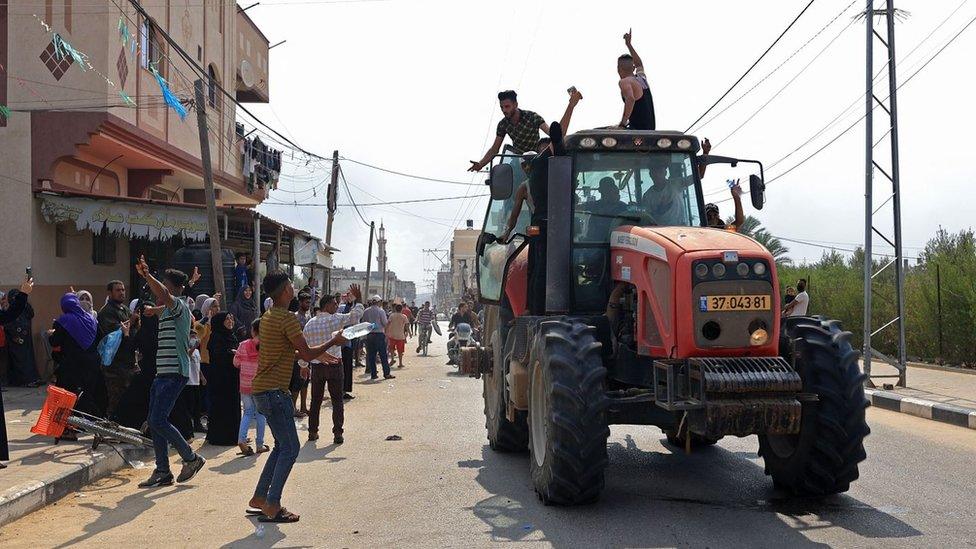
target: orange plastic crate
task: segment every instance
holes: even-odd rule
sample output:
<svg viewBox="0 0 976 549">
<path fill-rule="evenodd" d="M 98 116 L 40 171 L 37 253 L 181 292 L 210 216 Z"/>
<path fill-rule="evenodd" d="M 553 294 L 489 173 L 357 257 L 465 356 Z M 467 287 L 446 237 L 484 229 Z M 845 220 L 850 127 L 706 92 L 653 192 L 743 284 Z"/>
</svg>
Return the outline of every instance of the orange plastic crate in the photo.
<svg viewBox="0 0 976 549">
<path fill-rule="evenodd" d="M 32 433 L 59 438 L 67 426 L 68 419 L 78 398 L 74 393 L 52 385 L 47 385 L 48 394 L 36 424 L 31 429 Z"/>
</svg>

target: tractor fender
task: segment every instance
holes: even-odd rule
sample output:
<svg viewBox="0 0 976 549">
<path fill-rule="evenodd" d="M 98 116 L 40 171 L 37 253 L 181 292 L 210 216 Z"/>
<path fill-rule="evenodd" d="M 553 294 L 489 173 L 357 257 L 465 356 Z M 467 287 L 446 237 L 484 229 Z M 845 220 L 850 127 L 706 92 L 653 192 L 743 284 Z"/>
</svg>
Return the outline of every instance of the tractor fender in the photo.
<svg viewBox="0 0 976 549">
<path fill-rule="evenodd" d="M 515 317 L 523 316 L 527 311 L 528 259 L 528 246 L 523 246 L 519 253 L 509 261 L 505 278 L 505 286 L 504 290 Z"/>
</svg>

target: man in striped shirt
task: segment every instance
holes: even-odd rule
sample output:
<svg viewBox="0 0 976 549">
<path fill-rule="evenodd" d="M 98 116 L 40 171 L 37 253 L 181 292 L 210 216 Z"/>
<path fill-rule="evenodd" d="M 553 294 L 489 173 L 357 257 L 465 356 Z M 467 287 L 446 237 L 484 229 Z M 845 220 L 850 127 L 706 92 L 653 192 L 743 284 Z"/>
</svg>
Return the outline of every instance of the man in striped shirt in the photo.
<svg viewBox="0 0 976 549">
<path fill-rule="evenodd" d="M 431 325 L 435 318 L 433 311 L 431 310 L 429 301 L 426 301 L 416 315 L 417 322 L 419 329 L 420 338 L 418 347 L 416 351 L 417 353 L 421 353 L 421 347 L 425 338 L 428 343 L 430 342 L 431 334 Z"/>
<path fill-rule="evenodd" d="M 156 463 L 156 467 L 150 478 L 138 485 L 144 488 L 173 485 L 174 479 L 169 465 L 168 446 L 172 444 L 184 462 L 176 482 L 187 482 L 204 467 L 206 460 L 192 450 L 178 430 L 169 422 L 169 416 L 183 388 L 188 382 L 190 362 L 188 351 L 192 316 L 185 300 L 181 297 L 188 280 L 187 275 L 179 270 L 166 269 L 162 283 L 151 274 L 143 256 L 135 266 L 137 271 L 146 281 L 158 304 L 161 308 L 158 331 L 157 373 L 150 390 L 150 405 L 148 421 L 152 434 Z"/>
<path fill-rule="evenodd" d="M 341 360 L 326 352 L 330 347 L 341 345 L 347 341 L 340 333 L 320 345 L 309 346 L 297 317 L 287 309 L 296 293 L 288 272 L 280 270 L 271 270 L 262 281 L 263 291 L 273 300 L 273 306 L 267 310 L 261 318 L 259 340 L 260 338 L 259 365 L 252 383 L 253 397 L 259 412 L 264 415 L 275 441 L 275 445 L 264 466 L 249 505 L 250 509 L 260 510 L 259 522 L 296 523 L 300 517 L 281 506 L 283 488 L 298 456 L 300 446 L 294 416 L 295 409 L 289 389 L 295 357 L 307 361 L 318 360 L 325 364 L 340 364 Z"/>
</svg>

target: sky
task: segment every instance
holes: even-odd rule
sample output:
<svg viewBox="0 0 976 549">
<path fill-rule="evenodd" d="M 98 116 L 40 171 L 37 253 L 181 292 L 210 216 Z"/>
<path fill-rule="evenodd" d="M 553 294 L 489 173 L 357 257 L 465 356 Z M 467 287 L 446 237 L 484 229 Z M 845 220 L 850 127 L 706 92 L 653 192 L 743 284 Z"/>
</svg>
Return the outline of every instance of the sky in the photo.
<svg viewBox="0 0 976 549">
<path fill-rule="evenodd" d="M 483 156 L 500 116 L 496 95 L 499 90 L 517 89 L 520 107 L 556 121 L 565 109 L 567 87 L 576 86 L 585 96 L 574 114 L 571 130 L 615 124 L 622 112 L 615 68 L 617 56 L 625 52 L 622 34 L 632 28 L 634 45 L 644 60 L 655 103 L 658 129 L 685 130 L 749 67 L 809 1 L 632 1 L 524 0 L 517 2 L 415 0 L 327 3 L 317 0 L 264 0 L 248 12 L 272 43 L 288 40 L 270 52 L 270 104 L 248 106 L 256 115 L 307 150 L 329 157 L 336 148 L 342 157 L 408 173 L 453 181 L 483 184 L 486 175 L 467 173 L 468 161 Z M 863 8 L 861 0 L 816 0 L 788 33 L 693 133 L 714 143 L 713 154 L 760 160 L 766 165 L 767 203 L 762 211 L 745 208 L 776 236 L 852 249 L 864 241 L 865 131 L 863 121 L 825 150 L 790 172 L 785 171 L 819 149 L 864 114 L 865 24 L 852 18 Z M 940 226 L 955 232 L 972 226 L 975 171 L 965 132 L 976 124 L 972 62 L 976 47 L 975 23 L 898 91 L 903 238 L 906 257 L 913 257 Z M 481 227 L 486 198 L 362 207 L 363 216 L 387 227 L 389 267 L 421 288 L 440 264 L 421 249 L 448 249 L 452 230 L 471 218 Z M 902 82 L 975 16 L 976 2 L 953 0 L 899 0 L 896 5 L 911 15 L 896 25 L 897 71 Z M 341 166 L 356 203 L 481 195 L 487 188 L 426 181 L 385 173 L 346 161 Z M 369 229 L 352 208 L 341 206 L 334 224 L 335 266 L 365 268 Z M 328 162 L 287 173 L 268 202 L 323 203 Z M 326 208 L 265 203 L 259 210 L 292 225 L 324 237 Z M 726 170 L 710 168 L 703 182 L 707 202 L 727 199 Z M 826 249 L 786 241 L 794 261 L 816 261 Z M 888 138 L 875 148 L 877 162 L 890 174 Z M 892 192 L 880 173 L 875 178 L 876 205 Z M 838 121 L 794 154 L 776 163 L 853 105 Z M 890 233 L 890 209 L 881 209 L 876 219 L 881 231 Z M 875 109 L 875 137 L 887 131 L 887 116 Z M 883 48 L 875 40 L 875 71 L 883 67 Z M 875 88 L 879 99 L 889 96 L 884 74 Z M 731 214 L 731 202 L 721 202 L 723 215 Z M 338 203 L 350 203 L 343 189 Z"/>
</svg>

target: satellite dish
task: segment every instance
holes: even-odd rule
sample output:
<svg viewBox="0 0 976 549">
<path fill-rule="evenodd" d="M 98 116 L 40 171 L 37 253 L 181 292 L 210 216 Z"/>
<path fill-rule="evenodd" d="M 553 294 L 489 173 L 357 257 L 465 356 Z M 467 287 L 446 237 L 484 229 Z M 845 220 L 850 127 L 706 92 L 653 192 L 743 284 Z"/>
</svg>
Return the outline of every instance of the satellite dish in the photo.
<svg viewBox="0 0 976 549">
<path fill-rule="evenodd" d="M 254 70 L 252 66 L 247 59 L 241 61 L 240 71 L 241 75 L 241 79 L 245 86 L 249 87 L 253 87 L 255 83 L 255 75 Z"/>
</svg>

